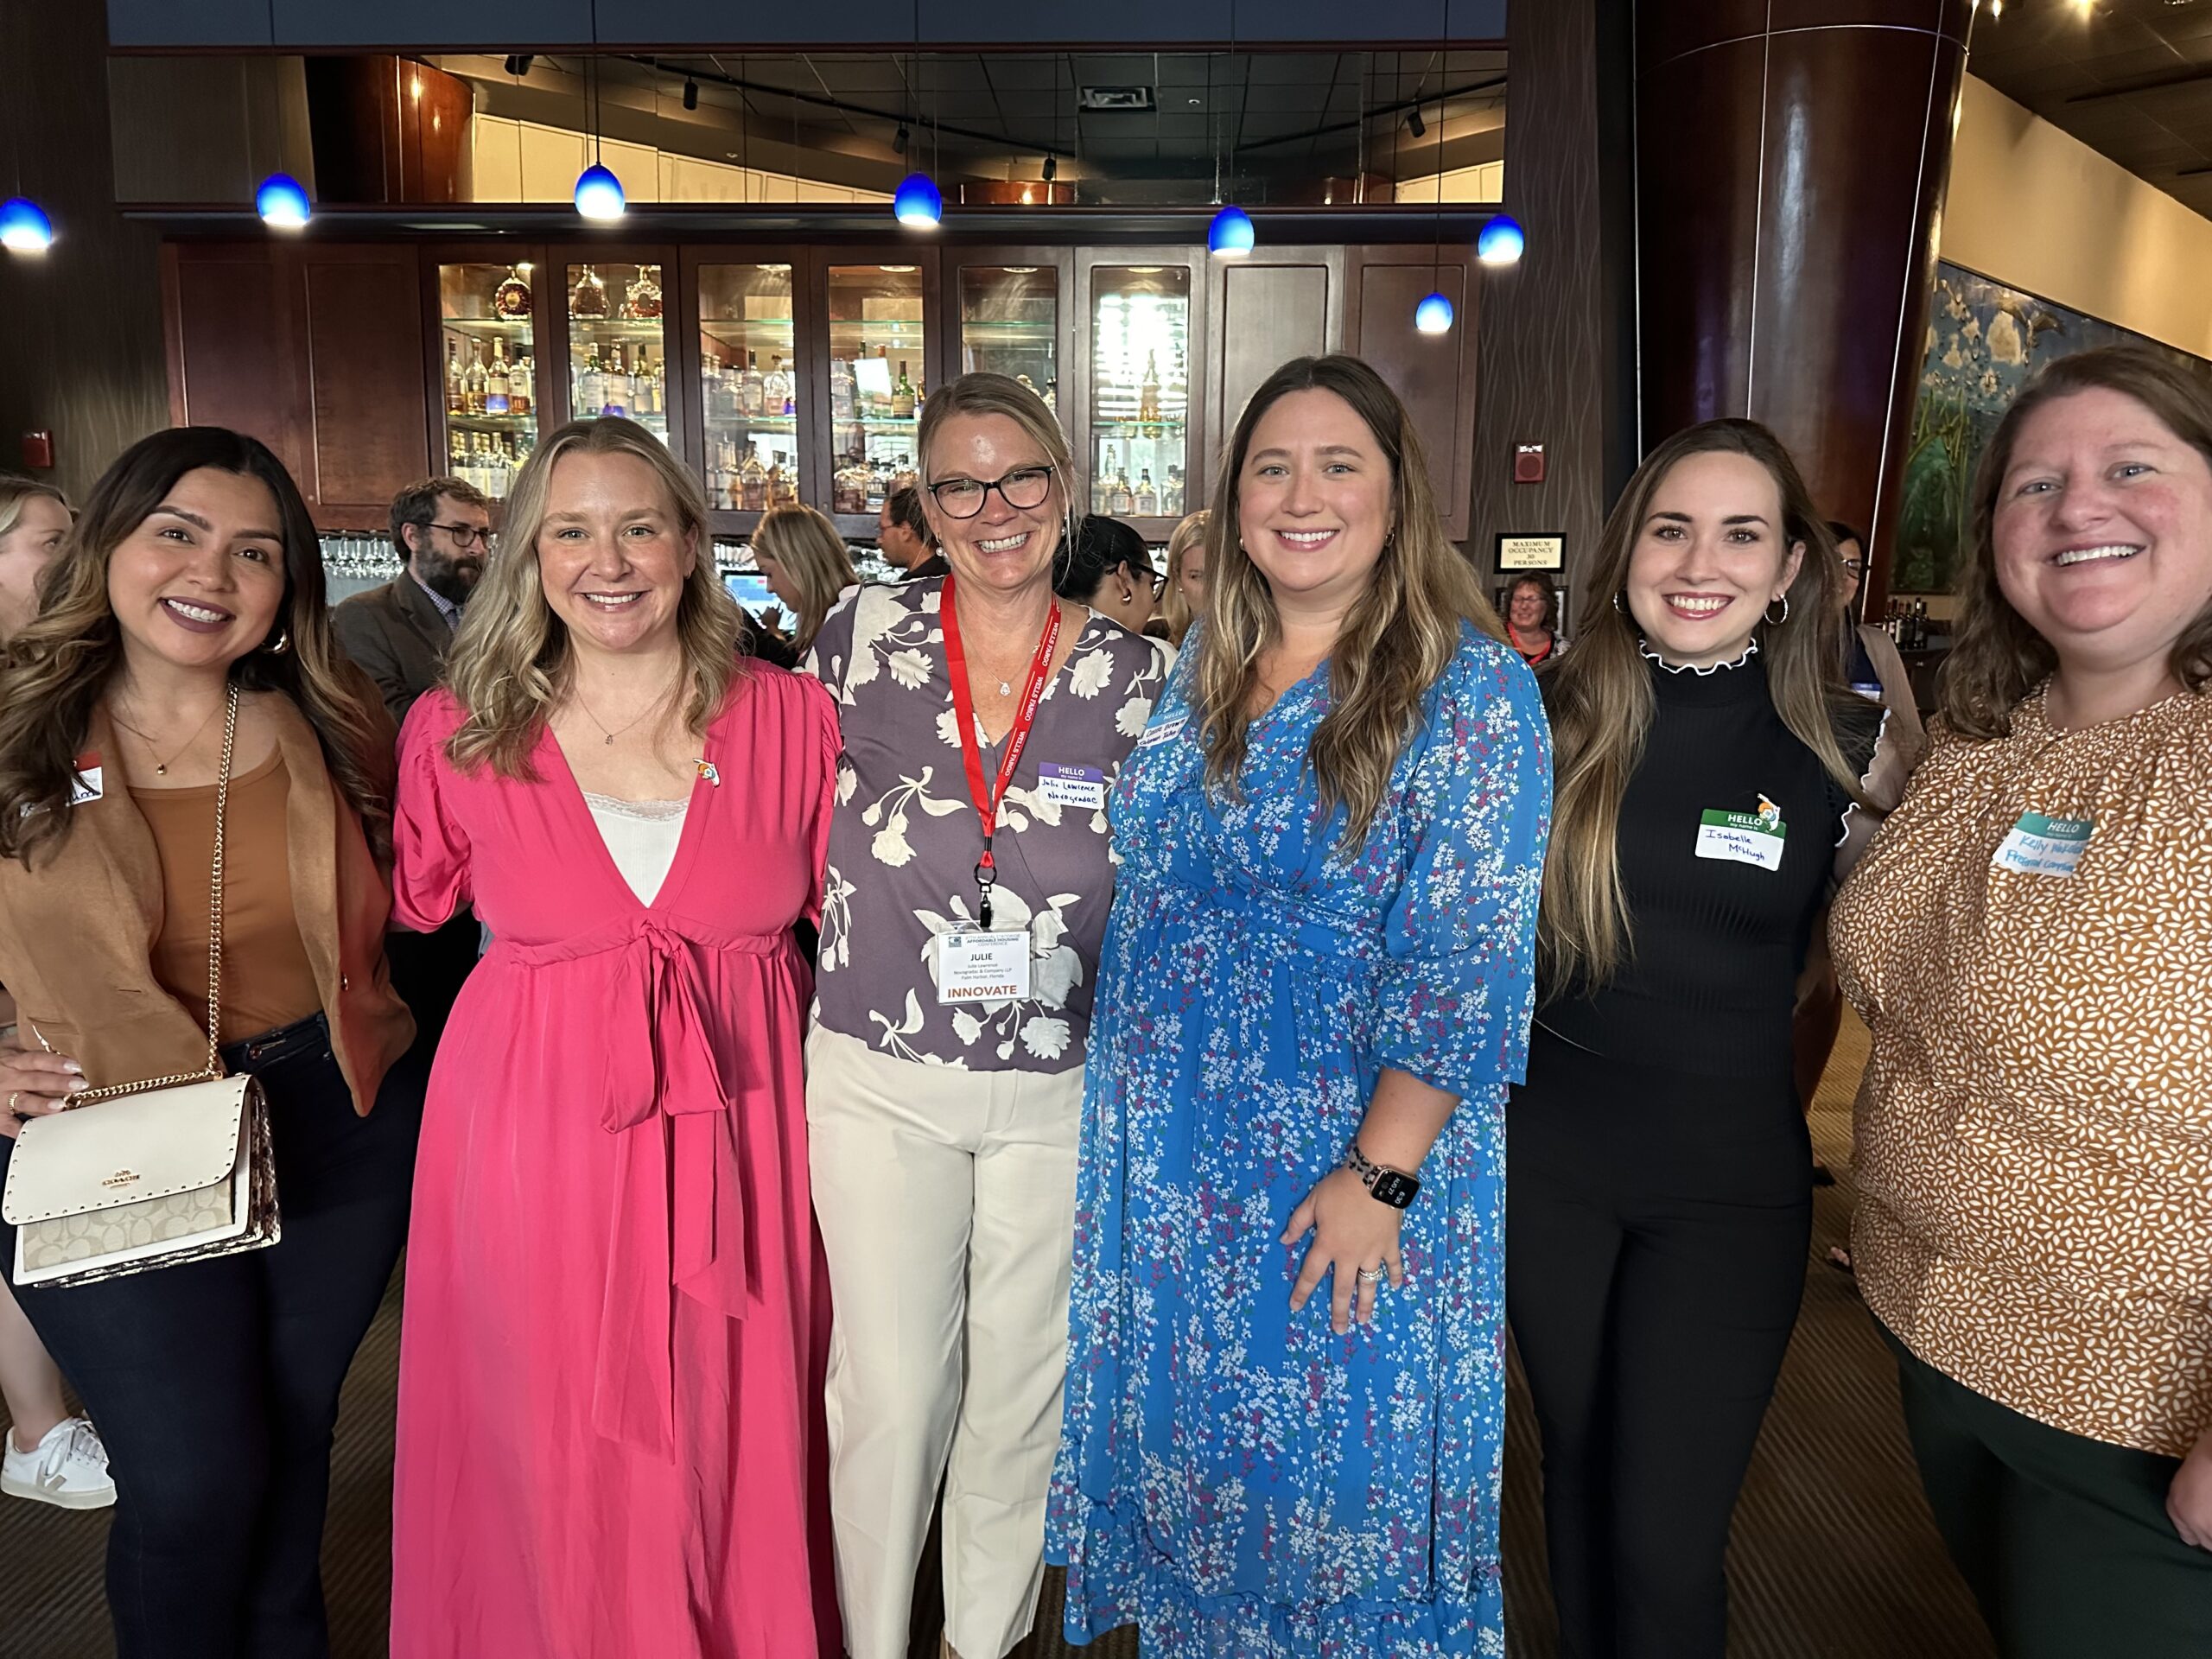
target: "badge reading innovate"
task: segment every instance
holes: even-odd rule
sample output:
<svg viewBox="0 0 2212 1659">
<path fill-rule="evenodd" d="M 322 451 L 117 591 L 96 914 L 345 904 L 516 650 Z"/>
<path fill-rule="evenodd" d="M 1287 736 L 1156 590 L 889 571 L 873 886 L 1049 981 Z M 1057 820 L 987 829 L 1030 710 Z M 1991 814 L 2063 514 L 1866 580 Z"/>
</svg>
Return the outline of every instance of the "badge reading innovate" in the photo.
<svg viewBox="0 0 2212 1659">
<path fill-rule="evenodd" d="M 984 1001 L 1026 1001 L 1030 997 L 1031 940 L 1027 930 L 1001 930 L 988 931 L 953 932 L 938 935 L 938 986 L 939 1004 Z"/>
</svg>

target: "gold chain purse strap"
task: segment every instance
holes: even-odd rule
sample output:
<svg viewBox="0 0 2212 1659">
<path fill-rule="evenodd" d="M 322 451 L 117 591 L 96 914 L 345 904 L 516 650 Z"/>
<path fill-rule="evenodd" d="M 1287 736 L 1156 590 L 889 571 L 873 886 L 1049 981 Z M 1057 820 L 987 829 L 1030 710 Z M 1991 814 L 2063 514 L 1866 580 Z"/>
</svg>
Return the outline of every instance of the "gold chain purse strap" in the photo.
<svg viewBox="0 0 2212 1659">
<path fill-rule="evenodd" d="M 232 776 L 239 696 L 235 682 L 227 687 L 226 715 L 217 789 L 212 886 L 208 977 L 207 1053 L 205 1068 L 198 1073 L 181 1074 L 85 1090 L 67 1099 L 66 1109 L 72 1109 L 107 1099 L 171 1086 L 219 1080 L 224 1077 L 219 1052 L 219 1001 L 221 978 L 224 901 L 225 834 L 228 789 Z"/>
</svg>

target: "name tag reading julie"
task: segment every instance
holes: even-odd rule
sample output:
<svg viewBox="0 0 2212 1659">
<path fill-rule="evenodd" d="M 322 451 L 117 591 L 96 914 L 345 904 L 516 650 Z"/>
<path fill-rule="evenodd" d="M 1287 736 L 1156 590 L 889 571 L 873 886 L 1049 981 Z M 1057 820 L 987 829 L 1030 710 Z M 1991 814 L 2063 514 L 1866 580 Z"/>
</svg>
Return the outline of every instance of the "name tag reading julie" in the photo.
<svg viewBox="0 0 2212 1659">
<path fill-rule="evenodd" d="M 1103 807 L 1106 800 L 1106 786 L 1103 771 L 1096 768 L 1042 762 L 1039 766 L 1039 794 L 1043 800 L 1064 806 L 1095 810 Z"/>
<path fill-rule="evenodd" d="M 1025 1001 L 1030 997 L 1031 939 L 1027 929 L 945 933 L 937 936 L 938 1003 Z"/>
<path fill-rule="evenodd" d="M 2093 820 L 2057 818 L 2033 812 L 2024 812 L 1994 854 L 1992 867 L 2024 874 L 2068 879 L 2075 874 L 2093 832 Z"/>
</svg>

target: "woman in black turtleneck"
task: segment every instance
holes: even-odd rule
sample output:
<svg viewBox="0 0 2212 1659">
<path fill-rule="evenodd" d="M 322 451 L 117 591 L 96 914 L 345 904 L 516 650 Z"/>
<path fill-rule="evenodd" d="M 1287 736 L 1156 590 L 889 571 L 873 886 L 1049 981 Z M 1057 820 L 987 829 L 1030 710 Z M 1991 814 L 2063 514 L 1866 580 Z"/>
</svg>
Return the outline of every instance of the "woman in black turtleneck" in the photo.
<svg viewBox="0 0 2212 1659">
<path fill-rule="evenodd" d="M 1732 1511 L 1798 1308 L 1808 1239 L 1811 1160 L 1790 1066 L 1793 992 L 1814 920 L 1847 853 L 1870 829 L 1880 710 L 1843 687 L 1836 558 L 1789 454 L 1762 426 L 1721 420 L 1672 437 L 1637 471 L 1604 531 L 1577 649 L 1545 674 L 1558 779 L 1539 941 L 1544 975 L 1527 1076 L 1509 1103 L 1508 1306 L 1542 1433 L 1550 1569 L 1565 1659 L 1719 1659 L 1726 1638 L 1723 1559 Z"/>
</svg>

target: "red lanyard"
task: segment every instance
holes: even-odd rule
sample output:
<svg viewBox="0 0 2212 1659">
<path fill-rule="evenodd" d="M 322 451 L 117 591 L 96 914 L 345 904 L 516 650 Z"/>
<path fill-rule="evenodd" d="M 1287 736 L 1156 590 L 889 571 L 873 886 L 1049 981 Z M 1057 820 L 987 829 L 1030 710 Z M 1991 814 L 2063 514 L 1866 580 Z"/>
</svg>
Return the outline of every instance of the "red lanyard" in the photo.
<svg viewBox="0 0 2212 1659">
<path fill-rule="evenodd" d="M 975 708 L 957 620 L 954 576 L 946 575 L 941 594 L 941 621 L 963 758 L 971 797 L 982 823 L 983 845 L 975 872 L 979 891 L 978 921 L 983 931 L 990 929 L 995 868 L 992 848 L 999 808 L 1020 760 L 1049 677 L 1061 624 L 1057 601 L 1052 602 L 1027 677 L 994 785 L 987 790 L 977 737 Z"/>
</svg>

